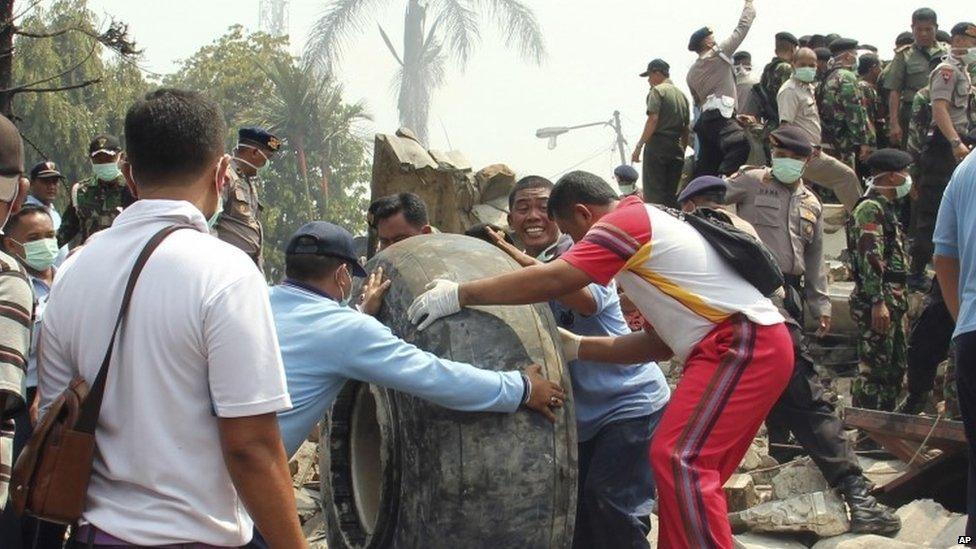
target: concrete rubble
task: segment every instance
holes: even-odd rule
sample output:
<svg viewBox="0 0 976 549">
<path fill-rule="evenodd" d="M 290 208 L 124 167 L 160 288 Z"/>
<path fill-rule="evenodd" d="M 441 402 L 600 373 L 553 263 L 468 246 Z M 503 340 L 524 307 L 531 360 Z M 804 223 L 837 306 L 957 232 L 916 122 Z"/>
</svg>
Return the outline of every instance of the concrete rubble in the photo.
<svg viewBox="0 0 976 549">
<path fill-rule="evenodd" d="M 837 536 L 849 530 L 849 523 L 844 502 L 834 491 L 806 493 L 779 500 L 770 501 L 743 511 L 730 514 L 733 531 L 770 532 L 812 533 L 822 537 Z"/>
</svg>

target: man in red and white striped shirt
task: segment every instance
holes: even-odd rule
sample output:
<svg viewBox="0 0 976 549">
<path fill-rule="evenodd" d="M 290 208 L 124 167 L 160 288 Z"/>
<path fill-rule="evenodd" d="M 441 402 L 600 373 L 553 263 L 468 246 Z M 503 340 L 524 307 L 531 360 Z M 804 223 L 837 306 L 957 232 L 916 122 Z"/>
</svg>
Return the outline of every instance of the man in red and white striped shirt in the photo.
<svg viewBox="0 0 976 549">
<path fill-rule="evenodd" d="M 722 487 L 741 460 L 758 429 L 790 379 L 794 360 L 791 338 L 776 307 L 730 267 L 693 227 L 664 211 L 631 196 L 620 201 L 605 181 L 587 172 L 571 172 L 558 181 L 549 198 L 548 213 L 577 244 L 554 262 L 495 277 L 462 284 L 440 279 L 410 307 L 409 316 L 423 328 L 439 318 L 458 312 L 462 306 L 526 304 L 549 300 L 594 283 L 607 284 L 615 278 L 653 328 L 621 337 L 583 338 L 563 333 L 563 347 L 567 360 L 578 358 L 603 362 L 624 363 L 675 358 L 684 362 L 683 375 L 654 437 L 649 453 L 657 484 L 660 524 L 659 541 L 663 547 L 732 547 L 732 539 Z"/>
</svg>

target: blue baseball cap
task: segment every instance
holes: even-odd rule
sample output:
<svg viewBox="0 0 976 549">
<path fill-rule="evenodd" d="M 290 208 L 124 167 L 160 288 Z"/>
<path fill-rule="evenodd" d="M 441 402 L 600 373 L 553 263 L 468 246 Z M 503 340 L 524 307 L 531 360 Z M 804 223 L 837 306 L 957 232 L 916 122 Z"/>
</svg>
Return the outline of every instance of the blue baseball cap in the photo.
<svg viewBox="0 0 976 549">
<path fill-rule="evenodd" d="M 243 127 L 238 130 L 238 143 L 261 147 L 276 154 L 281 148 L 283 143 L 279 138 L 264 129 L 257 127 Z"/>
<path fill-rule="evenodd" d="M 305 224 L 294 233 L 290 239 L 286 248 L 286 255 L 313 255 L 337 258 L 348 262 L 351 266 L 353 275 L 359 277 L 366 277 L 367 273 L 360 264 L 356 254 L 353 236 L 345 229 L 334 224 L 322 221 L 316 221 Z"/>
</svg>

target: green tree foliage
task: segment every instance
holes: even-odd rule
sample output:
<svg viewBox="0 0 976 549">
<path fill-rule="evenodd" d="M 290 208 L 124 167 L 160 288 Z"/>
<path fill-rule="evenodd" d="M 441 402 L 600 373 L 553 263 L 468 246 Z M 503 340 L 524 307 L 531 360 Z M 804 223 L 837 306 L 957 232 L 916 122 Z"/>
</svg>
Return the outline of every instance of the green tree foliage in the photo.
<svg viewBox="0 0 976 549">
<path fill-rule="evenodd" d="M 165 84 L 199 90 L 208 94 L 221 105 L 228 123 L 228 149 L 236 140 L 236 129 L 242 126 L 255 125 L 266 127 L 286 141 L 285 151 L 277 156 L 259 191 L 265 234 L 264 254 L 268 279 L 276 283 L 283 275 L 283 250 L 289 237 L 301 224 L 314 219 L 324 219 L 346 227 L 355 234 L 365 233 L 365 211 L 368 204 L 369 165 L 365 140 L 356 125 L 368 118 L 362 105 L 344 103 L 342 89 L 330 79 L 301 64 L 287 53 L 287 39 L 272 37 L 263 33 L 247 34 L 241 26 L 232 26 L 227 33 L 182 62 L 178 71 L 164 80 Z"/>
<path fill-rule="evenodd" d="M 151 87 L 131 59 L 118 56 L 93 38 L 99 23 L 94 13 L 88 9 L 86 0 L 55 0 L 48 8 L 36 7 L 19 26 L 26 32 L 41 34 L 77 27 L 86 32 L 69 32 L 51 37 L 17 36 L 13 72 L 15 86 L 44 81 L 36 87 L 56 88 L 73 86 L 95 81 L 90 85 L 61 91 L 17 94 L 13 102 L 14 119 L 22 133 L 30 142 L 26 148 L 28 167 L 45 158 L 57 162 L 70 182 L 90 175 L 90 164 L 87 154 L 88 143 L 95 134 L 105 132 L 121 135 L 126 107 Z M 67 194 L 66 188 L 59 202 L 65 202 Z"/>
</svg>

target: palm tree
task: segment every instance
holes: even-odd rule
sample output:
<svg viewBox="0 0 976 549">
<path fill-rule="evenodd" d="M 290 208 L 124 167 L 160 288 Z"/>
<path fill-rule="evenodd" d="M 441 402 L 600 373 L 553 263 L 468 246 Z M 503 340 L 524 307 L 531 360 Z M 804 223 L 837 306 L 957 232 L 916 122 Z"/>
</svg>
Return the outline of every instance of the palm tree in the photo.
<svg viewBox="0 0 976 549">
<path fill-rule="evenodd" d="M 480 42 L 479 22 L 488 17 L 501 32 L 506 46 L 514 49 L 526 60 L 539 64 L 545 56 L 545 45 L 538 22 L 532 10 L 520 0 L 406 0 L 402 56 L 382 28 L 378 28 L 382 38 L 400 67 L 394 81 L 398 94 L 398 108 L 401 125 L 413 130 L 422 143 L 427 144 L 428 119 L 432 92 L 444 84 L 446 63 L 452 57 L 463 71 L 474 47 Z M 311 30 L 305 53 L 305 60 L 328 74 L 339 61 L 346 42 L 354 34 L 362 31 L 373 10 L 380 8 L 390 0 L 330 0 L 321 16 Z M 428 15 L 432 20 L 428 27 Z"/>
<path fill-rule="evenodd" d="M 309 157 L 319 159 L 318 171 L 321 176 L 320 189 L 323 199 L 320 212 L 327 212 L 331 193 L 330 182 L 333 155 L 345 144 L 352 142 L 365 147 L 365 141 L 355 133 L 355 124 L 370 119 L 362 103 L 344 104 L 342 97 L 342 87 L 324 73 L 316 71 L 291 59 L 276 59 L 270 66 L 261 68 L 272 84 L 272 94 L 255 108 L 255 113 L 260 122 L 285 138 L 295 153 L 300 175 L 305 187 L 307 215 L 309 219 L 316 219 L 315 206 L 318 201 L 313 200 L 309 178 Z"/>
</svg>

